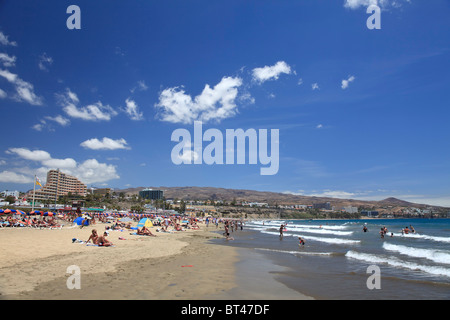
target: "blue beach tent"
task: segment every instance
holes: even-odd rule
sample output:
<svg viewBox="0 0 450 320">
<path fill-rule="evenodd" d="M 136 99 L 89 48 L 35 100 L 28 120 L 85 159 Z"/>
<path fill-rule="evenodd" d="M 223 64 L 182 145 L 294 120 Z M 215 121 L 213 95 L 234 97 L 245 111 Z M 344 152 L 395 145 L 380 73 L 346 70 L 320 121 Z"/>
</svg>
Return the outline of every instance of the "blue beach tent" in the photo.
<svg viewBox="0 0 450 320">
<path fill-rule="evenodd" d="M 89 219 L 86 219 L 82 217 L 79 217 L 75 219 L 74 222 L 75 223 L 78 225 L 82 225 L 83 220 L 85 220 L 84 225 L 85 226 L 89 225 Z"/>
</svg>

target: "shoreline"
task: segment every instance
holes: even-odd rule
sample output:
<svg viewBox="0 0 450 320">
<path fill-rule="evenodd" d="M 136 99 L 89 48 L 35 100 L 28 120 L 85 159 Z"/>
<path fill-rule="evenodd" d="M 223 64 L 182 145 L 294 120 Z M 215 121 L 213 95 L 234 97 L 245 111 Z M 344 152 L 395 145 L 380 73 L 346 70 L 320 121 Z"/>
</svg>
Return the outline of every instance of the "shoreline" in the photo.
<svg viewBox="0 0 450 320">
<path fill-rule="evenodd" d="M 6 244 L 2 250 L 0 262 L 0 300 L 174 300 L 309 299 L 274 279 L 270 271 L 280 269 L 261 263 L 261 256 L 252 255 L 252 259 L 248 260 L 249 252 L 226 244 L 214 243 L 210 239 L 220 239 L 221 235 L 217 229 L 210 230 L 201 224 L 201 230 L 192 230 L 170 233 L 157 233 L 155 227 L 151 228 L 156 237 L 130 235 L 128 231 L 110 231 L 109 239 L 114 243 L 115 247 L 95 247 L 71 242 L 72 237 L 87 240 L 92 229 L 102 230 L 103 224 L 81 228 L 66 227 L 60 230 L 23 229 L 19 228 L 0 230 L 0 241 Z M 67 281 L 71 274 L 66 272 L 69 265 L 76 265 L 80 267 L 81 275 L 81 289 L 67 289 Z M 265 275 L 262 279 L 250 269 L 258 265 L 260 273 Z M 118 240 L 119 236 L 127 240 Z M 260 295 L 261 289 L 265 295 Z"/>
</svg>

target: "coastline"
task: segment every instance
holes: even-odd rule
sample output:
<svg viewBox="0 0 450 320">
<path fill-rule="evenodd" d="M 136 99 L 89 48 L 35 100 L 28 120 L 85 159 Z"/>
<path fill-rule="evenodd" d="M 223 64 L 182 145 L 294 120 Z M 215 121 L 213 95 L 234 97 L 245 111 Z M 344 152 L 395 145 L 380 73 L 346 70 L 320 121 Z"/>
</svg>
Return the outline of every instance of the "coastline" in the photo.
<svg viewBox="0 0 450 320">
<path fill-rule="evenodd" d="M 110 231 L 109 239 L 114 243 L 115 247 L 97 247 L 71 242 L 72 238 L 87 240 L 92 229 L 103 231 L 104 225 L 99 224 L 82 228 L 77 227 L 66 227 L 60 230 L 48 230 L 12 228 L 0 230 L 0 241 L 5 244 L 2 249 L 0 264 L 0 299 L 5 300 L 206 300 L 281 299 L 307 299 L 309 298 L 293 291 L 271 277 L 266 277 L 274 267 L 262 269 L 261 258 L 253 254 L 249 261 L 249 252 L 244 252 L 239 248 L 224 244 L 212 243 L 211 239 L 221 238 L 216 229 L 210 230 L 201 225 L 201 230 L 192 230 L 170 233 L 159 233 L 154 226 L 151 230 L 156 237 L 130 235 L 128 230 L 122 231 Z M 78 265 L 81 272 L 81 288 L 69 290 L 66 283 L 70 275 L 67 271 L 69 265 Z M 251 268 L 260 265 L 259 273 L 252 272 Z M 263 288 L 264 295 L 259 295 Z"/>
</svg>

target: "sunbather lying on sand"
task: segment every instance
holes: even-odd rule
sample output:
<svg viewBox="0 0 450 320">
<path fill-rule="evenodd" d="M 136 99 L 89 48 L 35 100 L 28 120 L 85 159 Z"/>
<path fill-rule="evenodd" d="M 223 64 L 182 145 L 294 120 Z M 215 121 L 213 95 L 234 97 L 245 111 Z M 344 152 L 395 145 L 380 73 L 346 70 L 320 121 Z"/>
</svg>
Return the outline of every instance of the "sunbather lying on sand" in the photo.
<svg viewBox="0 0 450 320">
<path fill-rule="evenodd" d="M 144 226 L 143 225 L 142 229 L 138 229 L 137 232 L 138 235 L 144 235 L 153 236 L 157 236 L 153 234 L 152 235 L 151 231 Z"/>
</svg>

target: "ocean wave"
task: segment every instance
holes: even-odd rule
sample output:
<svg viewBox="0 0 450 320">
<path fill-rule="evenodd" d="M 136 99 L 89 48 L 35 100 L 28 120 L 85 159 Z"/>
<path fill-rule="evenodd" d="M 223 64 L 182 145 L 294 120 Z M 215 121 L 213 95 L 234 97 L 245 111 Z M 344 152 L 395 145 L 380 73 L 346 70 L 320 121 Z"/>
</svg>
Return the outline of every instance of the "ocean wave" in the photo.
<svg viewBox="0 0 450 320">
<path fill-rule="evenodd" d="M 314 228 L 316 229 L 310 228 L 303 228 L 296 226 L 288 226 L 285 230 L 285 232 L 306 233 L 322 234 L 326 234 L 340 236 L 348 236 L 353 234 L 353 231 L 342 231 L 330 230 L 322 229 Z M 279 230 L 279 227 L 271 226 L 247 226 L 248 231 L 249 230 L 257 230 L 261 231 L 266 230 Z"/>
<path fill-rule="evenodd" d="M 316 237 L 308 235 L 302 235 L 304 234 L 300 235 L 306 240 L 310 240 L 315 241 L 341 245 L 344 244 L 357 244 L 361 242 L 359 240 L 355 240 L 336 238 L 330 238 Z M 278 232 L 263 230 L 262 233 L 274 235 L 279 235 L 279 233 Z M 291 234 L 284 234 L 284 236 L 298 237 L 299 235 L 300 234 L 293 233 Z"/>
<path fill-rule="evenodd" d="M 335 254 L 332 252 L 314 252 L 296 251 L 278 250 L 274 249 L 262 248 L 255 248 L 255 250 L 266 251 L 277 252 L 281 253 L 285 253 L 297 255 L 305 255 L 324 256 L 331 256 Z"/>
<path fill-rule="evenodd" d="M 421 265 L 414 263 L 400 260 L 394 257 L 386 257 L 372 254 L 362 253 L 351 250 L 346 253 L 346 257 L 372 264 L 386 264 L 393 267 L 406 269 L 416 271 L 421 271 L 432 275 L 439 276 L 443 276 L 450 277 L 450 269 L 444 267 L 436 266 Z"/>
<path fill-rule="evenodd" d="M 296 232 L 314 233 L 317 234 L 329 234 L 341 236 L 346 236 L 351 235 L 354 233 L 351 231 L 342 231 L 330 229 L 321 228 L 317 228 L 303 227 L 295 225 L 291 225 L 293 226 L 288 226 L 287 231 Z"/>
<path fill-rule="evenodd" d="M 432 241 L 439 242 L 450 243 L 450 237 L 443 237 L 433 236 L 422 234 L 413 233 L 405 234 L 397 233 L 393 233 L 394 236 L 399 237 L 409 238 L 416 239 L 430 240 Z M 387 233 L 390 234 L 390 232 Z"/>
<path fill-rule="evenodd" d="M 287 226 L 291 227 L 310 228 L 324 229 L 331 230 L 344 230 L 348 229 L 348 227 L 343 225 L 341 226 L 320 225 L 302 225 L 290 224 Z"/>
<path fill-rule="evenodd" d="M 395 252 L 412 257 L 419 258 L 424 258 L 430 260 L 434 262 L 445 264 L 450 264 L 450 252 L 447 252 L 439 250 L 419 248 L 410 247 L 401 245 L 397 245 L 384 242 L 382 247 L 386 250 Z"/>
<path fill-rule="evenodd" d="M 306 228 L 315 229 L 336 230 L 344 230 L 348 229 L 348 226 L 343 225 L 339 226 L 335 225 L 336 226 L 326 225 L 311 225 L 307 224 L 307 225 L 303 224 L 287 223 L 287 228 Z M 248 223 L 247 226 L 264 227 L 274 227 L 279 228 L 282 224 L 286 225 L 286 221 L 265 221 L 264 223 L 261 221 L 255 221 Z"/>
</svg>

